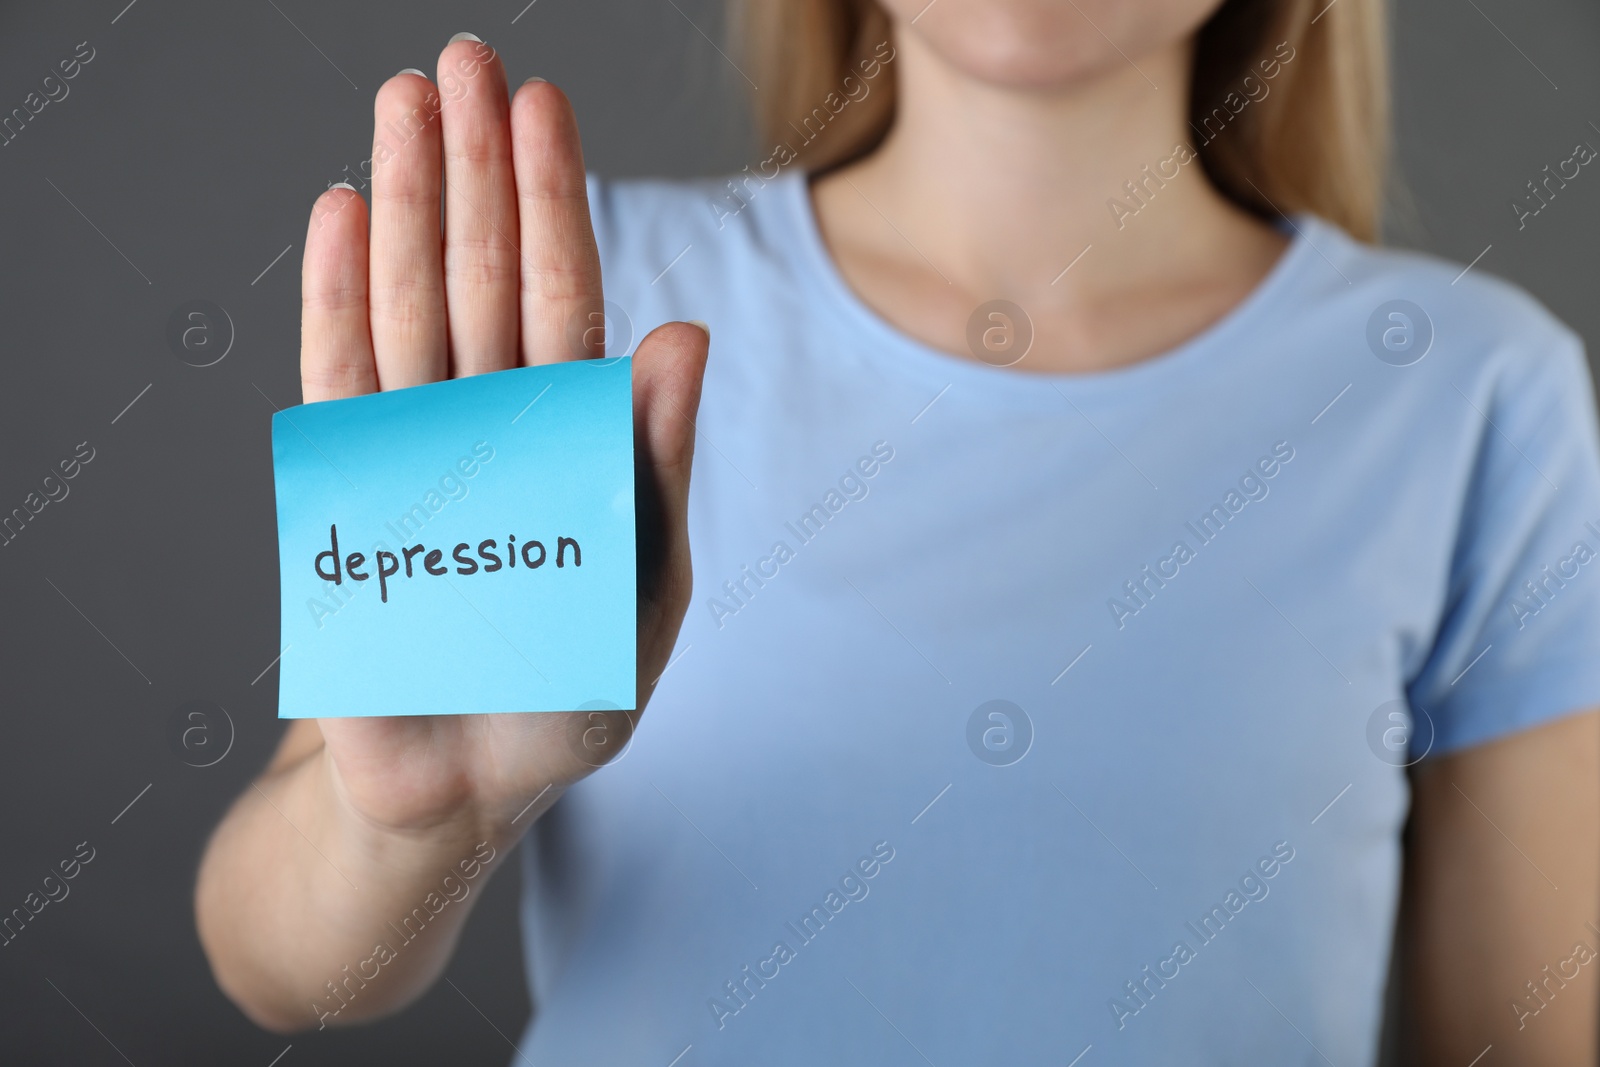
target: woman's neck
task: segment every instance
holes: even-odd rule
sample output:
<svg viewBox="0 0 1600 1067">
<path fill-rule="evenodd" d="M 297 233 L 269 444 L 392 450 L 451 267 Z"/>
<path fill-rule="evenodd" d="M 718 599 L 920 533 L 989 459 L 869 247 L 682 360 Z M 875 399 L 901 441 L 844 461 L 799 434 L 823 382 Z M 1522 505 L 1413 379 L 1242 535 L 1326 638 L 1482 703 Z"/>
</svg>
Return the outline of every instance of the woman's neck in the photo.
<svg viewBox="0 0 1600 1067">
<path fill-rule="evenodd" d="M 864 299 L 903 330 L 946 350 L 966 354 L 966 318 L 988 299 L 1008 299 L 1028 312 L 1038 341 L 1021 369 L 1066 371 L 1104 369 L 1165 351 L 1222 315 L 1258 283 L 1282 250 L 1283 240 L 1273 229 L 1231 204 L 1209 183 L 1197 158 L 1182 163 L 1178 145 L 1192 146 L 1187 124 L 1188 42 L 1122 65 L 1070 89 L 1049 91 L 985 84 L 950 67 L 912 32 L 897 39 L 898 113 L 885 143 L 865 159 L 820 178 L 813 188 L 819 223 L 843 274 Z"/>
</svg>

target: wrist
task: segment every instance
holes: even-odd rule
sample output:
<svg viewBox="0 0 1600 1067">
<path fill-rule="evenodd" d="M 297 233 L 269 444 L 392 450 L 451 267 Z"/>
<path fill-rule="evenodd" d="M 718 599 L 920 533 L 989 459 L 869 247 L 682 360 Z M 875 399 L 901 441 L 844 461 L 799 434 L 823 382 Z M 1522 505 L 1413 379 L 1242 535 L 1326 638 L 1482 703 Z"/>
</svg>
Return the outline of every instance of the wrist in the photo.
<svg viewBox="0 0 1600 1067">
<path fill-rule="evenodd" d="M 406 885 L 420 879 L 433 880 L 458 862 L 484 851 L 497 859 L 516 843 L 500 837 L 492 839 L 484 832 L 488 823 L 470 801 L 428 811 L 424 817 L 396 819 L 388 813 L 375 813 L 350 791 L 339 773 L 338 764 L 326 749 L 321 749 L 300 770 L 309 776 L 316 807 L 325 813 L 325 848 L 329 855 L 341 857 L 346 879 L 365 892 L 367 881 L 379 880 L 388 885 Z"/>
<path fill-rule="evenodd" d="M 493 870 L 514 847 L 530 824 L 560 793 L 553 788 L 522 818 L 487 810 L 469 795 L 456 804 L 428 811 L 423 817 L 401 820 L 375 817 L 350 795 L 327 748 L 321 749 L 302 769 L 312 777 L 318 807 L 329 814 L 327 826 L 332 852 L 349 860 L 358 870 L 403 883 L 416 878 L 435 878 L 450 869 L 459 872 L 463 864 L 475 872 L 478 864 Z"/>
</svg>

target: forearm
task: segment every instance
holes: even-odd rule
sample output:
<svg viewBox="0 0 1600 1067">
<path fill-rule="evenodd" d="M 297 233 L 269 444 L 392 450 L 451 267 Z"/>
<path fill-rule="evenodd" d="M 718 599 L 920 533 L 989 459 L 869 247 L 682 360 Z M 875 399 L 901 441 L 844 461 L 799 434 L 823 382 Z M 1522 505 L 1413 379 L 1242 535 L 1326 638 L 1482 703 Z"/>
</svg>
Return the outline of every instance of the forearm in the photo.
<svg viewBox="0 0 1600 1067">
<path fill-rule="evenodd" d="M 372 826 L 340 800 L 323 747 L 268 774 L 244 793 L 213 836 L 201 865 L 195 902 L 200 935 L 219 985 L 256 1023 L 284 1031 L 359 1021 L 394 1011 L 421 994 L 440 974 L 481 889 L 517 842 L 515 829 L 485 827 L 469 813 L 424 830 L 402 832 Z M 546 795 L 518 824 L 523 829 L 556 798 Z"/>
</svg>

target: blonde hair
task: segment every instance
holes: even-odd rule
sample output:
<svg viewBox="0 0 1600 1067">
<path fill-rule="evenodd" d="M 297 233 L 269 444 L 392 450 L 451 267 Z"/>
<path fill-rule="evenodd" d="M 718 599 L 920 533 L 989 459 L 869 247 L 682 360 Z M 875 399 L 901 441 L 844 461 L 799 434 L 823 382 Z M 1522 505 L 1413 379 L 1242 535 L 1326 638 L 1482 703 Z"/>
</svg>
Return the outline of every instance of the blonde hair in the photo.
<svg viewBox="0 0 1600 1067">
<path fill-rule="evenodd" d="M 1196 34 L 1189 112 L 1200 160 L 1212 182 L 1239 206 L 1268 218 L 1305 211 L 1327 218 L 1361 240 L 1376 240 L 1382 211 L 1388 156 L 1390 115 L 1386 10 L 1382 0 L 1225 0 Z M 754 94 L 758 121 L 766 136 L 788 143 L 794 122 L 815 113 L 824 100 L 844 94 L 848 77 L 860 81 L 877 48 L 891 37 L 890 18 L 875 0 L 732 0 L 742 55 L 759 90 Z M 798 159 L 807 170 L 822 171 L 861 157 L 879 144 L 894 119 L 894 86 L 892 75 L 833 116 L 826 129 L 797 149 Z M 1241 99 L 1247 76 L 1261 80 L 1261 64 L 1287 45 L 1291 59 L 1279 63 L 1269 91 L 1227 114 L 1226 131 L 1205 141 L 1206 120 L 1219 113 L 1228 98 Z"/>
</svg>

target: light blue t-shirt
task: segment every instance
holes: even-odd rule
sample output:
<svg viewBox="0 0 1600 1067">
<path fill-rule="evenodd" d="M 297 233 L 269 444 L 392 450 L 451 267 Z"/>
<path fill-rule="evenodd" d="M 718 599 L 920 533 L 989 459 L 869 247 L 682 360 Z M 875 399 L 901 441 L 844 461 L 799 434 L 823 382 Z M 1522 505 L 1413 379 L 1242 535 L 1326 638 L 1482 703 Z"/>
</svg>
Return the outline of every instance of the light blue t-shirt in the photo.
<svg viewBox="0 0 1600 1067">
<path fill-rule="evenodd" d="M 661 320 L 703 317 L 714 334 L 698 429 L 690 519 L 696 591 L 677 649 L 629 749 L 562 799 L 526 842 L 524 927 L 535 1016 L 520 1049 L 533 1064 L 762 1065 L 1370 1064 L 1375 1056 L 1399 885 L 1408 759 L 1460 750 L 1600 703 L 1600 464 L 1590 384 L 1579 340 L 1527 295 L 1476 270 L 1358 244 L 1326 222 L 1299 217 L 1284 257 L 1244 303 L 1176 350 L 1109 373 L 1049 376 L 939 353 L 893 329 L 848 290 L 821 242 L 801 175 L 758 184 L 591 183 L 615 355 Z"/>
</svg>

